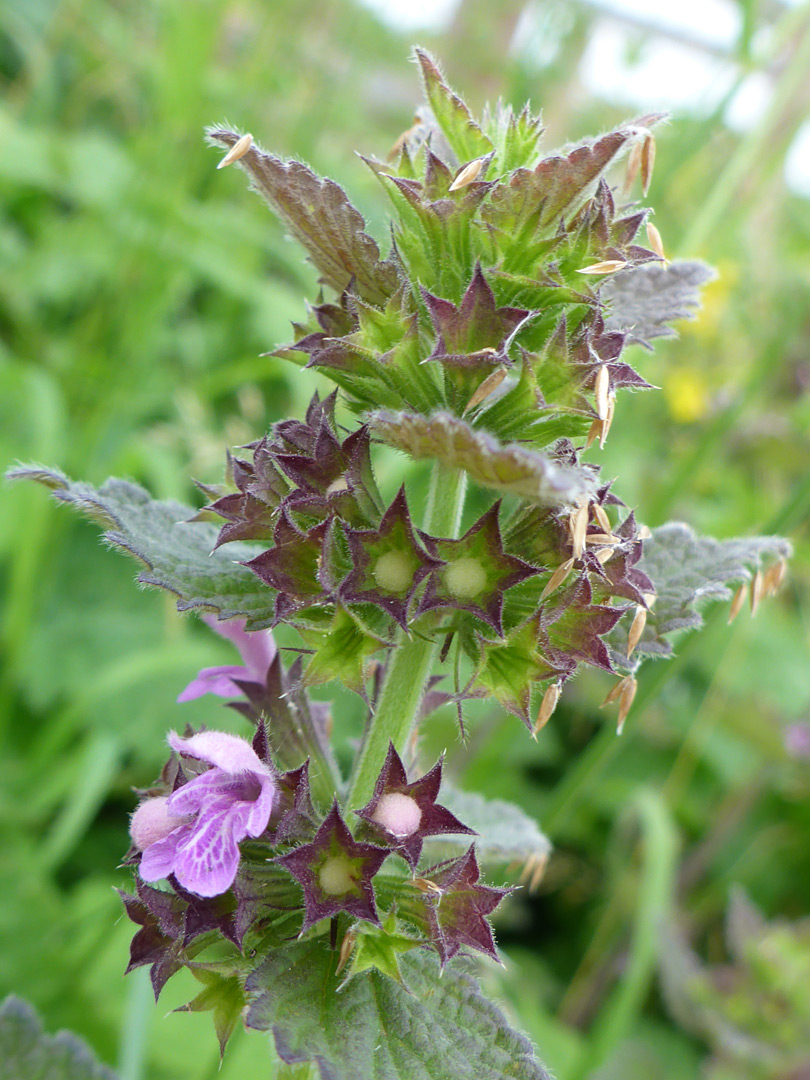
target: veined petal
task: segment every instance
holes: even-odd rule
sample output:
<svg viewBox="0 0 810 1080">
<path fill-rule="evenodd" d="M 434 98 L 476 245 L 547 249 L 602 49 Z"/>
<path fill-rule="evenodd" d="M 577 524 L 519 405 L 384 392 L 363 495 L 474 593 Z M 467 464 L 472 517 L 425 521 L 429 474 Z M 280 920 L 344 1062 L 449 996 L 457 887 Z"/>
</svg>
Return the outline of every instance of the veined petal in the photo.
<svg viewBox="0 0 810 1080">
<path fill-rule="evenodd" d="M 223 800 L 216 812 L 207 813 L 192 826 L 186 839 L 178 846 L 173 871 L 180 884 L 189 891 L 204 897 L 220 895 L 229 889 L 235 878 L 239 861 L 239 850 L 233 834 L 233 805 Z"/>
<path fill-rule="evenodd" d="M 169 797 L 167 808 L 172 814 L 179 815 L 196 814 L 211 806 L 213 801 L 225 797 L 232 803 L 234 797 L 231 793 L 240 786 L 240 780 L 235 780 L 233 776 L 218 769 L 211 769 L 191 779 Z"/>
<path fill-rule="evenodd" d="M 183 824 L 173 831 L 166 837 L 148 846 L 143 852 L 138 869 L 139 876 L 146 882 L 154 882 L 166 877 L 173 872 L 176 859 L 178 846 L 184 841 L 191 832 L 193 826 L 189 824 Z"/>
<path fill-rule="evenodd" d="M 269 769 L 258 757 L 248 742 L 240 737 L 217 731 L 203 731 L 186 739 L 171 731 L 168 736 L 169 745 L 176 751 L 203 761 L 233 775 L 252 772 L 260 776 L 270 776 Z"/>
<path fill-rule="evenodd" d="M 178 703 L 196 699 L 207 693 L 211 693 L 221 697 L 231 697 L 242 692 L 233 682 L 234 678 L 249 681 L 253 674 L 251 670 L 244 666 L 236 665 L 218 666 L 201 669 L 197 676 L 180 693 L 177 698 Z"/>
<path fill-rule="evenodd" d="M 261 787 L 259 797 L 252 803 L 245 828 L 245 834 L 254 837 L 259 836 L 266 828 L 273 808 L 275 797 L 275 785 L 270 777 L 258 777 Z"/>
</svg>

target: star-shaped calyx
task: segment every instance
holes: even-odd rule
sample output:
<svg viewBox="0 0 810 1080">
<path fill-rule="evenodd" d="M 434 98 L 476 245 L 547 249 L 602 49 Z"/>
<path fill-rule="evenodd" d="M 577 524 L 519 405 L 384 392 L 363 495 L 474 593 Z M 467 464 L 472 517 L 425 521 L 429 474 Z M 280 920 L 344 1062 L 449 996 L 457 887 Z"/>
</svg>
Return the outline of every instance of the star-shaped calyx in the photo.
<svg viewBox="0 0 810 1080">
<path fill-rule="evenodd" d="M 443 763 L 442 758 L 427 774 L 409 784 L 404 766 L 393 744 L 389 742 L 389 749 L 370 801 L 356 813 L 384 838 L 387 844 L 406 859 L 412 869 L 416 869 L 425 837 L 444 834 L 476 834 L 446 808 L 436 803 L 441 784 Z"/>
<path fill-rule="evenodd" d="M 353 568 L 339 588 L 339 596 L 346 602 L 368 601 L 379 606 L 405 628 L 410 601 L 418 585 L 430 571 L 441 565 L 441 560 L 425 551 L 415 537 L 403 486 L 386 511 L 377 530 L 346 529 L 346 535 Z"/>
<path fill-rule="evenodd" d="M 343 911 L 378 925 L 379 921 L 375 903 L 372 879 L 389 853 L 389 849 L 355 841 L 345 823 L 335 802 L 311 843 L 303 845 L 274 860 L 283 867 L 303 886 L 305 913 L 302 932 L 321 920 Z"/>
<path fill-rule="evenodd" d="M 583 662 L 614 672 L 607 647 L 602 639 L 623 616 L 628 608 L 593 604 L 592 587 L 587 573 L 582 573 L 572 584 L 553 597 L 539 610 L 540 638 L 548 658 L 561 666 Z"/>
<path fill-rule="evenodd" d="M 436 866 L 427 872 L 422 880 L 429 884 L 425 897 L 424 905 L 434 944 L 440 956 L 443 965 L 463 948 L 467 947 L 484 953 L 498 960 L 492 929 L 486 917 L 493 912 L 505 895 L 513 890 L 506 888 L 498 888 L 480 884 L 480 871 L 472 845 L 464 855 Z"/>
<path fill-rule="evenodd" d="M 306 532 L 299 530 L 285 510 L 279 519 L 274 531 L 275 546 L 243 564 L 253 571 L 261 580 L 279 592 L 276 601 L 276 621 L 301 608 L 324 601 L 326 596 L 319 574 L 322 551 L 325 538 L 330 526 L 330 520 L 321 521 Z"/>
<path fill-rule="evenodd" d="M 225 519 L 226 524 L 221 528 L 214 549 L 233 541 L 271 538 L 279 506 L 288 489 L 289 485 L 274 463 L 268 449 L 269 441 L 266 437 L 246 448 L 253 451 L 253 462 L 228 455 L 226 475 L 239 490 L 222 494 L 221 489 L 200 485 L 209 496 L 218 495 L 205 509 Z"/>
<path fill-rule="evenodd" d="M 440 539 L 421 534 L 428 552 L 446 564 L 432 571 L 418 607 L 418 614 L 434 608 L 451 607 L 471 612 L 490 626 L 502 637 L 503 592 L 539 572 L 542 568 L 534 567 L 517 557 L 504 552 L 498 521 L 500 502 L 496 502 L 459 540 Z"/>
<path fill-rule="evenodd" d="M 458 307 L 449 300 L 435 296 L 422 287 L 422 293 L 437 338 L 433 351 L 427 360 L 442 363 L 457 400 L 453 403 L 463 409 L 473 392 L 487 374 L 497 366 L 511 364 L 507 351 L 509 340 L 530 313 L 524 309 L 497 306 L 494 294 L 483 273 L 479 263 Z"/>
<path fill-rule="evenodd" d="M 532 683 L 545 681 L 552 678 L 564 681 L 573 673 L 576 665 L 574 660 L 562 654 L 552 656 L 550 651 L 540 652 L 541 613 L 531 617 L 511 631 L 504 642 L 490 642 L 477 634 L 479 654 L 475 673 L 466 690 L 470 697 L 494 696 L 502 706 L 520 718 L 531 731 L 529 710 Z"/>
</svg>

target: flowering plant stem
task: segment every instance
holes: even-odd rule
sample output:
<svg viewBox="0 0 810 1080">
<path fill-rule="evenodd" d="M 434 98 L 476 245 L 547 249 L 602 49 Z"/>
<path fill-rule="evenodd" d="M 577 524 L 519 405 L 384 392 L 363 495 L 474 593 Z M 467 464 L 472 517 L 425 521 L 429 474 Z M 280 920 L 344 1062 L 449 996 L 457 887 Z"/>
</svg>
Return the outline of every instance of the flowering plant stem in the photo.
<svg viewBox="0 0 810 1080">
<path fill-rule="evenodd" d="M 400 643 L 392 652 L 377 706 L 369 721 L 360 753 L 356 758 L 346 806 L 361 807 L 370 798 L 387 753 L 390 741 L 401 754 L 416 721 L 427 681 L 435 662 L 440 640 L 406 635 L 403 631 Z M 466 471 L 448 468 L 436 461 L 432 470 L 427 507 L 423 529 L 429 534 L 457 537 L 463 509 L 466 490 Z"/>
</svg>

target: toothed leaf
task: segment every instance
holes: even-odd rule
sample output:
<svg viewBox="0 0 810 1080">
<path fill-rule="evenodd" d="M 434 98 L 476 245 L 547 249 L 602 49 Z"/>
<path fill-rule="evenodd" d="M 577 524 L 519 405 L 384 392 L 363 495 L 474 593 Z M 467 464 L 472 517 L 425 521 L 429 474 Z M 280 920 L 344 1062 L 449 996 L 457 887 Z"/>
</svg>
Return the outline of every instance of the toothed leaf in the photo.
<svg viewBox="0 0 810 1080">
<path fill-rule="evenodd" d="M 437 459 L 447 466 L 466 470 L 472 479 L 484 486 L 521 495 L 533 502 L 548 506 L 558 506 L 577 503 L 582 497 L 591 497 L 596 489 L 595 481 L 590 473 L 578 467 L 556 461 L 550 456 L 514 443 L 503 444 L 486 432 L 475 429 L 463 420 L 445 412 L 438 412 L 429 417 L 408 413 L 377 412 L 369 415 L 370 428 L 385 442 L 417 459 L 430 458 Z"/>
<path fill-rule="evenodd" d="M 178 596 L 177 607 L 181 611 L 197 608 L 217 611 L 222 618 L 247 617 L 247 629 L 259 629 L 272 624 L 274 593 L 236 559 L 249 557 L 260 549 L 246 545 L 213 551 L 219 531 L 217 526 L 206 522 L 189 520 L 196 512 L 193 508 L 171 501 L 156 501 L 140 486 L 123 480 L 109 479 L 98 490 L 83 482 L 73 482 L 57 470 L 27 466 L 11 470 L 9 478 L 35 480 L 50 488 L 55 498 L 72 505 L 85 515 L 104 527 L 107 542 L 126 551 L 146 565 L 137 578 L 140 583 L 166 589 Z"/>
<path fill-rule="evenodd" d="M 475 840 L 476 855 L 483 866 L 500 866 L 514 862 L 525 862 L 531 859 L 544 859 L 550 854 L 551 844 L 536 822 L 519 807 L 507 801 L 489 799 L 475 792 L 461 791 L 446 783 L 442 790 L 442 801 L 450 811 L 478 834 Z M 464 837 L 443 836 L 426 839 L 424 848 L 425 855 L 437 859 L 457 855 L 470 845 Z"/>
<path fill-rule="evenodd" d="M 324 282 L 341 294 L 353 279 L 356 290 L 363 299 L 376 304 L 382 303 L 397 289 L 398 275 L 393 263 L 381 260 L 378 245 L 364 230 L 365 222 L 360 213 L 351 204 L 342 188 L 332 180 L 319 177 L 303 164 L 296 161 L 286 162 L 252 145 L 238 163 L 251 179 L 251 186 L 262 195 L 308 253 Z M 209 140 L 220 147 L 232 147 L 240 137 L 232 131 L 215 128 L 208 131 Z"/>
<path fill-rule="evenodd" d="M 400 960 L 401 974 L 410 994 L 396 982 L 374 970 L 355 977 L 337 994 L 340 977 L 335 975 L 337 956 L 320 940 L 296 943 L 275 951 L 248 977 L 247 989 L 257 995 L 247 1012 L 247 1026 L 272 1032 L 280 1059 L 291 1064 L 309 1062 L 316 1065 L 320 1080 L 398 1080 L 405 1076 L 421 1080 L 550 1080 L 527 1039 L 510 1028 L 500 1010 L 481 995 L 475 980 L 451 966 L 440 979 L 437 957 L 417 949 Z"/>
<path fill-rule="evenodd" d="M 636 267 L 606 281 L 600 289 L 600 299 L 607 304 L 606 329 L 628 333 L 629 340 L 644 344 L 657 337 L 676 336 L 676 331 L 666 324 L 674 321 L 695 318 L 696 309 L 700 306 L 700 288 L 716 276 L 712 268 L 699 261 L 676 261 L 670 265 L 650 264 Z"/>
<path fill-rule="evenodd" d="M 701 609 L 708 601 L 729 601 L 732 596 L 731 586 L 750 580 L 757 569 L 776 560 L 789 557 L 792 549 L 788 541 L 778 537 L 758 537 L 724 540 L 698 536 L 687 524 L 673 522 L 655 529 L 651 538 L 644 541 L 642 557 L 637 565 L 652 581 L 658 596 L 636 651 L 666 656 L 672 653 L 672 645 L 663 637 L 677 631 L 696 629 L 703 624 Z M 610 636 L 611 644 L 622 652 L 622 642 L 626 640 L 627 627 L 623 621 Z"/>
<path fill-rule="evenodd" d="M 9 995 L 0 1006 L 0 1066 L 4 1080 L 117 1080 L 117 1074 L 97 1061 L 86 1044 L 73 1033 L 63 1030 L 54 1035 L 45 1034 L 40 1020 L 33 1008 L 19 997 Z"/>
<path fill-rule="evenodd" d="M 445 81 L 436 61 L 424 50 L 416 49 L 414 54 L 420 66 L 426 97 L 435 118 L 448 144 L 458 159 L 460 165 L 490 153 L 493 149 L 492 144 L 474 120 L 466 105 L 450 88 Z"/>
</svg>

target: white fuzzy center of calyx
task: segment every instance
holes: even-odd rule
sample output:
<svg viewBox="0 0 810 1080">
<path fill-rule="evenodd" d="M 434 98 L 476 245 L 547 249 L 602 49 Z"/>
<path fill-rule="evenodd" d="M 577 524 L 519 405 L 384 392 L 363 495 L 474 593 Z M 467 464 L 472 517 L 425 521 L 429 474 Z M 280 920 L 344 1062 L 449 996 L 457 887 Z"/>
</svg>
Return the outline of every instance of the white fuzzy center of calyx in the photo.
<svg viewBox="0 0 810 1080">
<path fill-rule="evenodd" d="M 376 583 L 382 590 L 395 593 L 402 593 L 412 585 L 414 574 L 414 567 L 413 560 L 407 553 L 400 551 L 390 551 L 381 555 L 377 560 L 373 569 L 373 576 Z"/>
<path fill-rule="evenodd" d="M 372 814 L 372 819 L 396 837 L 406 837 L 412 835 L 419 827 L 422 817 L 422 812 L 417 802 L 411 797 L 401 793 L 393 792 L 382 796 Z"/>
<path fill-rule="evenodd" d="M 343 855 L 335 855 L 327 858 L 321 866 L 318 872 L 318 882 L 323 892 L 333 896 L 342 895 L 355 887 L 355 882 L 351 874 L 352 866 L 351 860 Z"/>
<path fill-rule="evenodd" d="M 465 556 L 450 563 L 445 570 L 444 579 L 447 590 L 455 597 L 462 600 L 471 600 L 480 594 L 485 588 L 487 584 L 487 576 L 479 560 L 473 557 Z"/>
</svg>

